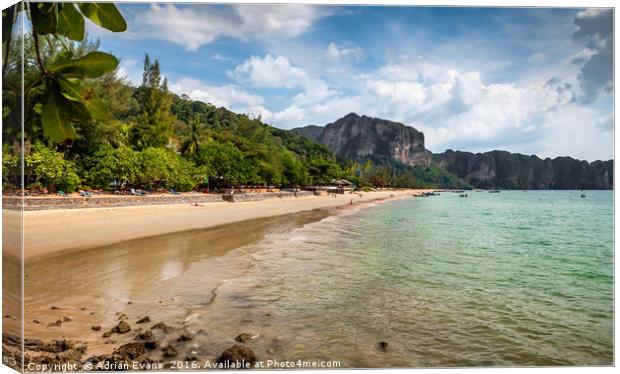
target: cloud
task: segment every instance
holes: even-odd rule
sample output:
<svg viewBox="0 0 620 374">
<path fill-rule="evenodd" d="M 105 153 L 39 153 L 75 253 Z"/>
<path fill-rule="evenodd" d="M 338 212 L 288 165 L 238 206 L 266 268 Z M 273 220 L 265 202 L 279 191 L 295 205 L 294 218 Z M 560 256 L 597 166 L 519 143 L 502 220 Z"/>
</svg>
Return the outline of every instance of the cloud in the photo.
<svg viewBox="0 0 620 374">
<path fill-rule="evenodd" d="M 153 37 L 169 41 L 183 46 L 188 50 L 193 51 L 221 37 L 230 37 L 247 40 L 258 38 L 292 38 L 307 32 L 316 20 L 327 15 L 323 8 L 299 4 L 275 5 L 242 4 L 226 6 L 194 5 L 190 6 L 183 6 L 171 4 L 160 5 L 152 4 L 146 11 L 136 13 L 131 32 L 132 37 Z"/>
<path fill-rule="evenodd" d="M 142 84 L 142 72 L 143 68 L 140 61 L 133 59 L 122 59 L 116 72 L 117 76 L 125 79 L 132 85 L 136 87 Z"/>
<path fill-rule="evenodd" d="M 573 38 L 578 41 L 586 41 L 587 53 L 584 49 L 576 56 L 572 60 L 577 63 L 582 62 L 582 64 L 578 78 L 582 92 L 581 100 L 586 103 L 594 101 L 601 93 L 610 93 L 613 89 L 613 12 L 609 9 L 588 9 L 578 13 L 574 21 L 578 28 L 573 34 Z"/>
<path fill-rule="evenodd" d="M 597 157 L 606 158 L 610 148 L 607 135 L 601 129 L 609 129 L 613 120 L 608 116 L 576 103 L 573 86 L 556 77 L 543 82 L 522 86 L 511 83 L 485 84 L 477 71 L 464 71 L 418 58 L 406 58 L 394 63 L 386 65 L 370 73 L 347 78 L 362 81 L 362 87 L 358 93 L 351 95 L 338 94 L 321 101 L 307 104 L 293 102 L 286 108 L 262 117 L 278 127 L 289 128 L 311 124 L 324 125 L 350 112 L 354 112 L 398 121 L 424 131 L 427 147 L 436 152 L 450 148 L 485 151 L 498 148 L 529 153 L 537 152 L 542 156 L 570 155 L 586 158 Z M 583 128 L 584 143 L 580 145 L 577 137 L 572 136 L 579 127 Z M 575 139 L 561 144 L 555 144 L 553 139 L 565 139 L 571 137 Z M 593 146 L 601 146 L 596 152 L 588 148 Z"/>
<path fill-rule="evenodd" d="M 529 60 L 531 62 L 538 63 L 546 61 L 548 58 L 547 54 L 546 54 L 542 52 L 537 52 L 530 55 Z"/>
<path fill-rule="evenodd" d="M 277 89 L 275 88 L 296 89 L 301 91 L 293 98 L 293 102 L 300 105 L 315 103 L 333 96 L 339 92 L 331 89 L 325 81 L 320 78 L 308 73 L 305 69 L 292 65 L 288 59 L 282 56 L 275 57 L 268 53 L 265 57 L 252 56 L 241 64 L 228 74 L 240 83 L 248 83 L 256 87 Z"/>
<path fill-rule="evenodd" d="M 325 52 L 325 56 L 327 61 L 334 62 L 345 59 L 349 59 L 351 58 L 357 61 L 362 61 L 366 57 L 364 50 L 360 47 L 342 47 L 333 42 L 331 42 L 328 46 Z"/>
<path fill-rule="evenodd" d="M 216 106 L 223 106 L 233 110 L 242 111 L 248 108 L 256 108 L 264 105 L 264 99 L 260 96 L 249 93 L 239 86 L 231 85 L 216 86 L 206 85 L 196 79 L 188 78 L 182 78 L 179 80 L 169 84 L 170 90 L 179 95 L 185 94 L 191 97 L 192 99 L 210 103 Z"/>
<path fill-rule="evenodd" d="M 229 57 L 222 56 L 221 54 L 217 53 L 216 53 L 212 55 L 211 54 L 210 59 L 217 61 L 223 61 L 225 62 L 231 61 L 235 60 Z"/>
</svg>

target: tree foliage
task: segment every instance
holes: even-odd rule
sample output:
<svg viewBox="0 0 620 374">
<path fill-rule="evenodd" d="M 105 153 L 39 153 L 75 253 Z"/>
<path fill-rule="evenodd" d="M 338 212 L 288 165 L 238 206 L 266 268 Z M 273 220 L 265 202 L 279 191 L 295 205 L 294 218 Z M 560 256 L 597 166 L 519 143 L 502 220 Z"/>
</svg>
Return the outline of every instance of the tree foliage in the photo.
<svg viewBox="0 0 620 374">
<path fill-rule="evenodd" d="M 347 178 L 360 187 L 381 186 L 401 187 L 456 186 L 462 182 L 436 166 L 412 168 L 386 160 L 338 160 L 325 146 L 299 134 L 269 126 L 260 119 L 234 113 L 228 109 L 170 93 L 159 62 L 145 55 L 142 85 L 135 87 L 118 75 L 118 59 L 110 54 L 99 51 L 99 42 L 88 38 L 85 32 L 85 19 L 113 32 L 122 32 L 128 27 L 118 9 L 111 3 L 21 3 L 3 10 L 3 119 L 8 125 L 3 127 L 3 183 L 19 185 L 19 143 L 34 145 L 25 148 L 26 184 L 71 191 L 81 185 L 104 189 L 123 189 L 127 188 L 193 190 L 203 185 L 224 186 L 244 184 L 289 187 L 331 184 L 334 179 Z M 20 12 L 33 24 L 26 35 L 13 32 L 12 27 Z M 24 104 L 23 133 L 20 106 L 22 98 Z M 22 68 L 24 83 L 23 96 L 21 90 Z"/>
</svg>

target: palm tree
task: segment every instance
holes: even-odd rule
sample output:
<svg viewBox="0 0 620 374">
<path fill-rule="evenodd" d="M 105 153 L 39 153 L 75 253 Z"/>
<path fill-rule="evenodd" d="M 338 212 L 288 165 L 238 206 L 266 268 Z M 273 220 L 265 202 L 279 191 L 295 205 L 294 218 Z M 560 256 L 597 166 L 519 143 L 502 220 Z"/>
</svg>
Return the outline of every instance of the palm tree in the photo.
<svg viewBox="0 0 620 374">
<path fill-rule="evenodd" d="M 183 141 L 180 148 L 181 154 L 185 155 L 184 156 L 196 154 L 199 150 L 201 141 L 200 140 L 203 134 L 204 125 L 197 116 L 189 123 L 189 132 L 187 136 Z"/>
</svg>

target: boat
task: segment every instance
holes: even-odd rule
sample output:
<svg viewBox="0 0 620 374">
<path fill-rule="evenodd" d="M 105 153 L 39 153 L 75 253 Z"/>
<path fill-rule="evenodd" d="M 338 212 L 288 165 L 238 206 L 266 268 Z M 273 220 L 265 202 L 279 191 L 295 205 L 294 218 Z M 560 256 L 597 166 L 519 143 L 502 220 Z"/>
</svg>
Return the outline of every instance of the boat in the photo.
<svg viewBox="0 0 620 374">
<path fill-rule="evenodd" d="M 585 194 L 581 194 L 581 198 L 586 198 L 586 195 Z"/>
<path fill-rule="evenodd" d="M 498 193 L 502 192 L 498 189 L 492 189 L 494 190 L 490 190 L 487 192 L 492 193 Z"/>
<path fill-rule="evenodd" d="M 468 197 L 467 193 L 461 193 L 463 194 L 459 194 L 459 197 Z"/>
</svg>

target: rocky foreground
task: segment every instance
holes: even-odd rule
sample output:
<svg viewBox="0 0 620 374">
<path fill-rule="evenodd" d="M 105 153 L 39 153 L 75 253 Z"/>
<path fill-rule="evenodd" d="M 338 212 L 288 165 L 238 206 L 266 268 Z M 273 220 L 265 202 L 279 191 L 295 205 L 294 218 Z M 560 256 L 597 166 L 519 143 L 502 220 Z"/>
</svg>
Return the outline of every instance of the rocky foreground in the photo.
<svg viewBox="0 0 620 374">
<path fill-rule="evenodd" d="M 106 339 L 106 344 L 115 345 L 115 336 L 133 334 L 133 341 L 111 349 L 110 354 L 88 355 L 88 343 L 63 339 L 45 342 L 39 339 L 25 338 L 23 355 L 25 371 L 42 371 L 143 370 L 205 369 L 205 363 L 199 362 L 191 346 L 194 335 L 203 333 L 199 331 L 195 334 L 169 326 L 162 322 L 152 323 L 148 316 L 143 316 L 131 324 L 126 315 L 120 314 L 118 323 L 102 332 L 102 339 Z M 257 338 L 248 333 L 241 333 L 234 339 L 241 344 L 235 344 L 221 353 L 215 362 L 206 364 L 210 368 L 251 368 L 256 361 L 256 356 L 252 349 L 242 344 Z M 2 333 L 2 348 L 6 363 L 18 370 L 22 358 L 21 349 L 22 342 L 19 336 L 8 333 Z M 67 316 L 49 324 L 48 327 L 54 327 L 71 321 Z M 95 331 L 103 331 L 102 326 L 96 325 L 90 327 Z"/>
</svg>

